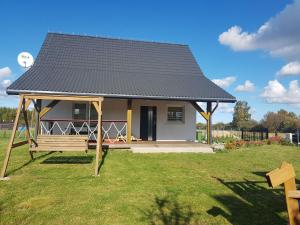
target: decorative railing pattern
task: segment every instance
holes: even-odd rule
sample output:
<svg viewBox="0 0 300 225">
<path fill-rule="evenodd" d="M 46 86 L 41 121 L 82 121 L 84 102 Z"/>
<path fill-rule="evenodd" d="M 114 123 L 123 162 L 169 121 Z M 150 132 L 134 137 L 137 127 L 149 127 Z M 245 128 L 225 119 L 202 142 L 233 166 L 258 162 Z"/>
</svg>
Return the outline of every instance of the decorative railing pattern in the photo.
<svg viewBox="0 0 300 225">
<path fill-rule="evenodd" d="M 97 120 L 76 120 L 54 119 L 49 120 L 41 120 L 40 125 L 41 123 L 41 134 L 46 135 L 53 135 L 51 134 L 60 135 L 80 135 L 84 134 L 89 136 L 90 141 L 97 141 L 97 135 L 98 129 Z M 121 142 L 126 142 L 127 122 L 126 120 L 102 120 L 102 135 L 103 141 L 106 141 L 110 143 Z"/>
</svg>

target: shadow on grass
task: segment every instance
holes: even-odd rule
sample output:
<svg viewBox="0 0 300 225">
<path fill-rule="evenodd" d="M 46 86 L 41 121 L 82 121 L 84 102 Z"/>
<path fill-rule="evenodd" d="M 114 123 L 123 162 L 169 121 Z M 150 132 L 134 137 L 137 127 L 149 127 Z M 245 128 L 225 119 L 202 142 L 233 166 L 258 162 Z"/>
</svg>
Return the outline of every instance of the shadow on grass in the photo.
<svg viewBox="0 0 300 225">
<path fill-rule="evenodd" d="M 42 162 L 40 163 L 43 164 L 88 164 L 92 162 L 93 160 L 93 156 L 53 156 L 48 158 Z"/>
<path fill-rule="evenodd" d="M 183 204 L 178 202 L 177 197 L 173 195 L 169 195 L 165 197 L 160 197 L 156 196 L 153 203 L 150 208 L 146 211 L 142 210 L 143 218 L 141 219 L 148 221 L 149 224 L 154 225 L 158 224 L 169 225 L 194 225 L 199 224 L 197 219 L 198 213 L 193 211 L 190 205 Z"/>
<path fill-rule="evenodd" d="M 266 174 L 271 171 L 256 171 L 252 172 L 252 173 L 258 176 L 260 176 L 266 178 Z M 299 185 L 300 184 L 300 180 L 299 179 L 295 179 L 297 185 L 298 184 Z"/>
<path fill-rule="evenodd" d="M 287 222 L 279 216 L 279 213 L 284 212 L 285 210 L 284 194 L 282 189 L 269 189 L 262 186 L 267 184 L 263 181 L 252 181 L 246 180 L 235 182 L 227 182 L 219 178 L 216 178 L 220 183 L 224 185 L 236 194 L 229 195 L 219 195 L 211 196 L 224 206 L 225 210 L 215 206 L 206 212 L 211 215 L 216 216 L 220 215 L 227 219 L 230 223 L 238 225 L 249 224 L 255 225 L 262 224 L 286 224 Z"/>
<path fill-rule="evenodd" d="M 53 153 L 54 152 L 50 152 L 46 153 L 34 158 L 35 159 L 31 159 L 25 163 L 18 167 L 8 172 L 7 171 L 7 176 L 8 176 L 14 173 L 19 170 L 20 170 L 26 166 L 27 166 L 35 161 L 46 157 Z"/>
<path fill-rule="evenodd" d="M 108 148 L 103 148 L 103 152 L 102 159 L 99 166 L 98 171 L 99 173 L 101 169 L 104 165 L 106 157 L 108 152 Z"/>
</svg>

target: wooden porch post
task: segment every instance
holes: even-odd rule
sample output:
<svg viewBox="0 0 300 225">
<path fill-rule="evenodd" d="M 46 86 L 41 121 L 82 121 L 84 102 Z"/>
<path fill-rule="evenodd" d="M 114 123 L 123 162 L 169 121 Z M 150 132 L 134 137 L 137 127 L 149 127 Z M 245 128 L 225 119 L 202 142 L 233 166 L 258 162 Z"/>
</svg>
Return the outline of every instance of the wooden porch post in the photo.
<svg viewBox="0 0 300 225">
<path fill-rule="evenodd" d="M 132 135 L 132 100 L 130 99 L 128 99 L 127 104 L 127 143 L 131 144 L 129 143 L 131 143 Z"/>
<path fill-rule="evenodd" d="M 97 140 L 96 153 L 95 172 L 95 176 L 98 176 L 99 174 L 99 156 L 101 160 L 102 158 L 102 104 L 103 98 L 100 98 L 98 102 L 98 111 L 97 109 L 98 115 L 97 133 Z M 95 105 L 97 104 L 92 103 Z"/>
<path fill-rule="evenodd" d="M 212 102 L 207 102 L 207 111 L 206 109 L 207 118 L 206 123 L 207 121 L 207 128 L 206 126 L 207 132 L 207 142 L 208 144 L 212 144 L 212 117 Z"/>
<path fill-rule="evenodd" d="M 212 110 L 212 103 L 211 101 L 207 102 L 207 106 L 206 113 L 197 103 L 197 102 L 192 101 L 190 102 L 194 107 L 200 114 L 205 120 L 207 125 L 207 142 L 208 144 L 212 144 L 212 116 L 214 112 L 217 108 L 219 104 L 219 102 L 217 101 L 215 106 Z"/>
<path fill-rule="evenodd" d="M 24 96 L 22 95 L 20 95 L 19 105 L 18 106 L 16 114 L 16 118 L 15 119 L 13 128 L 10 140 L 7 148 L 5 157 L 2 169 L 0 176 L 0 178 L 4 178 L 5 177 L 7 168 L 11 153 L 12 147 L 14 141 L 15 135 L 16 132 L 19 119 L 21 110 L 23 104 Z"/>
</svg>

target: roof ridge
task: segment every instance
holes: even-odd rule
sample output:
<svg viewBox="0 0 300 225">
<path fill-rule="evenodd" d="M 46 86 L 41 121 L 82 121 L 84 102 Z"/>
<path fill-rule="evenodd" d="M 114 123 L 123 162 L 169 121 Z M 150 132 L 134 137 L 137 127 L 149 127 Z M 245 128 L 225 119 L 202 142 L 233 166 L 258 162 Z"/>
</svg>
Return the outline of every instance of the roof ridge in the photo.
<svg viewBox="0 0 300 225">
<path fill-rule="evenodd" d="M 116 40 L 127 41 L 138 42 L 149 43 L 162 44 L 173 45 L 184 46 L 188 46 L 188 44 L 175 43 L 160 41 L 155 41 L 139 40 L 135 39 L 119 38 L 106 36 L 88 35 L 78 34 L 74 34 L 59 32 L 48 32 L 48 34 L 60 35 L 67 36 L 72 36 L 87 37 L 92 38 L 105 39 Z"/>
</svg>

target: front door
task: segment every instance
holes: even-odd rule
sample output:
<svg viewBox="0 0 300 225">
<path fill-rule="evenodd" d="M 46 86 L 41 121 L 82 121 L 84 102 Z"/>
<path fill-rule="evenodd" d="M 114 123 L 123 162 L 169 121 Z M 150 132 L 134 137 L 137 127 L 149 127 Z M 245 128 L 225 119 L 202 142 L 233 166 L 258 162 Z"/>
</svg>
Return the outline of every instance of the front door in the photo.
<svg viewBox="0 0 300 225">
<path fill-rule="evenodd" d="M 156 139 L 156 125 L 157 111 L 155 106 L 141 106 L 140 121 L 140 138 L 145 141 L 149 140 L 151 141 L 155 141 Z"/>
</svg>

